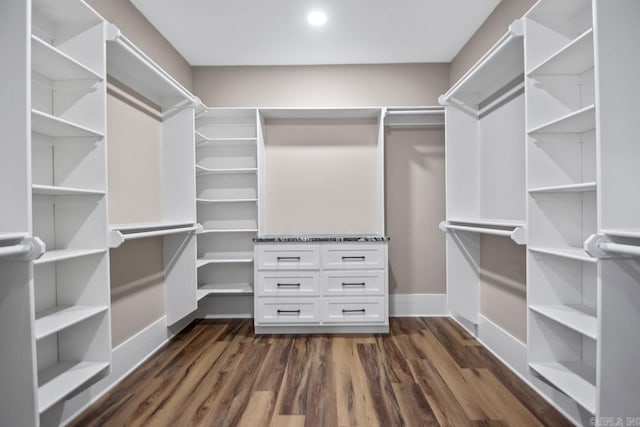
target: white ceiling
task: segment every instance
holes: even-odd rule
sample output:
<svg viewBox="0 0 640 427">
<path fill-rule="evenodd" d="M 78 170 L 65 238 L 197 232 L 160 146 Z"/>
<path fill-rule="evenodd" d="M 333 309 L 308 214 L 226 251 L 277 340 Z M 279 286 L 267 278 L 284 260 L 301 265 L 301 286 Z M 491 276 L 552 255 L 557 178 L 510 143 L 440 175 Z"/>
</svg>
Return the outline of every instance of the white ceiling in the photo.
<svg viewBox="0 0 640 427">
<path fill-rule="evenodd" d="M 501 0 L 225 0 L 130 0 L 186 59 L 192 65 L 285 65 L 450 62 Z M 329 17 L 324 27 L 311 27 L 305 18 L 311 10 L 323 10 Z"/>
</svg>

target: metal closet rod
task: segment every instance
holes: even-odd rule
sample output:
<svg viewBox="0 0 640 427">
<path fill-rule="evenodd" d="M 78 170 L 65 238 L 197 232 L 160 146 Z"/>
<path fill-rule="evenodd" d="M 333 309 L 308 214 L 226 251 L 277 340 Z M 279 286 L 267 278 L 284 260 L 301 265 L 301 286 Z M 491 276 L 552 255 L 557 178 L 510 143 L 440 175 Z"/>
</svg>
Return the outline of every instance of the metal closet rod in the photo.
<svg viewBox="0 0 640 427">
<path fill-rule="evenodd" d="M 511 230 L 506 230 L 493 228 L 477 227 L 461 225 L 456 225 L 450 224 L 445 221 L 440 223 L 440 229 L 445 232 L 450 231 L 461 231 L 472 232 L 480 234 L 493 235 L 510 238 L 516 243 L 520 245 L 526 244 L 526 231 L 524 227 L 520 226 L 516 226 Z"/>
<path fill-rule="evenodd" d="M 38 259 L 46 250 L 46 246 L 38 237 L 25 237 L 20 243 L 7 246 L 0 246 L 0 258 L 9 257 L 16 257 L 21 260 L 25 260 L 30 261 Z"/>
<path fill-rule="evenodd" d="M 631 256 L 640 257 L 640 246 L 625 244 L 618 243 L 607 241 L 601 241 L 598 245 L 598 249 L 604 252 Z"/>
</svg>

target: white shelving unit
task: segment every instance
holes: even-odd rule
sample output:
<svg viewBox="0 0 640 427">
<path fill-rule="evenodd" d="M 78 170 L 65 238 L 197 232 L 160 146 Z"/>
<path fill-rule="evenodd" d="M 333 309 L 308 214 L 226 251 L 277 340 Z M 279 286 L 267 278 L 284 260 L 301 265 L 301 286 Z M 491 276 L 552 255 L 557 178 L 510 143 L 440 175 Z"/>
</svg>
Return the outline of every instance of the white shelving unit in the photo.
<svg viewBox="0 0 640 427">
<path fill-rule="evenodd" d="M 29 1 L 15 2 L 0 2 L 0 54 L 4 63 L 0 70 L 0 127 L 2 131 L 2 140 L 0 144 L 0 198 L 3 202 L 0 211 L 0 256 L 0 338 L 4 344 L 0 346 L 0 374 L 3 384 L 0 388 L 0 425 L 34 427 L 38 425 L 37 379 L 33 298 L 32 267 L 30 263 L 3 254 L 12 251 L 32 234 L 31 213 L 31 177 L 29 171 L 30 159 L 29 144 L 31 131 L 29 123 L 31 106 L 28 95 L 30 90 L 29 49 L 31 31 L 27 24 L 31 21 Z"/>
<path fill-rule="evenodd" d="M 226 295 L 253 295 L 253 239 L 258 231 L 258 182 L 257 109 L 223 109 L 202 107 L 196 117 L 195 145 L 196 149 L 196 166 L 197 218 L 204 228 L 198 238 L 197 250 L 198 300 L 208 297 L 222 297 Z"/>
<path fill-rule="evenodd" d="M 123 35 L 114 25 L 110 24 L 107 29 L 107 71 L 110 77 L 139 95 L 144 101 L 146 107 L 158 112 L 162 122 L 162 162 L 161 169 L 162 181 L 158 190 L 162 195 L 162 205 L 160 217 L 149 218 L 148 222 L 109 225 L 109 244 L 114 249 L 130 240 L 161 236 L 163 242 L 164 264 L 165 311 L 168 325 L 172 325 L 197 309 L 196 280 L 196 240 L 194 236 L 201 230 L 196 221 L 195 194 L 195 163 L 194 116 L 197 99 Z M 138 167 L 133 161 L 128 167 Z M 123 207 L 117 207 L 117 211 L 124 211 Z M 122 165 L 114 173 L 122 170 Z M 140 162 L 146 161 L 141 157 Z"/>
<path fill-rule="evenodd" d="M 578 424 L 588 425 L 592 419 L 635 415 L 640 397 L 640 374 L 635 373 L 635 357 L 628 358 L 640 336 L 632 325 L 639 321 L 636 304 L 640 304 L 639 263 L 634 260 L 609 260 L 609 255 L 594 251 L 598 238 L 593 236 L 606 230 L 613 231 L 612 238 L 625 243 L 637 237 L 638 211 L 633 212 L 635 201 L 631 196 L 633 152 L 640 153 L 630 140 L 640 129 L 630 113 L 636 107 L 621 100 L 640 96 L 639 89 L 626 83 L 635 79 L 640 67 L 632 41 L 640 36 L 635 22 L 640 16 L 640 5 L 631 1 L 574 0 L 563 2 L 541 0 L 525 15 L 526 63 L 529 249 L 528 254 L 528 356 L 530 369 L 552 387 L 540 389 Z M 606 224 L 606 214 L 629 215 L 628 232 L 614 232 L 618 225 Z M 602 184 L 615 176 L 615 186 Z M 615 161 L 606 160 L 612 154 Z"/>
<path fill-rule="evenodd" d="M 111 361 L 109 266 L 106 236 L 107 216 L 106 193 L 106 77 L 104 20 L 81 0 L 31 0 L 24 2 L 4 2 L 0 7 L 0 34 L 6 42 L 2 49 L 3 58 L 13 65 L 2 68 L 2 126 L 5 139 L 0 146 L 0 199 L 9 201 L 0 214 L 0 252 L 5 255 L 0 262 L 0 319 L 4 325 L 1 339 L 9 343 L 0 352 L 2 363 L 0 375 L 5 385 L 0 391 L 0 425 L 38 426 L 49 409 L 73 395 L 108 372 Z"/>
<path fill-rule="evenodd" d="M 517 244 L 526 244 L 526 212 L 524 133 L 524 105 L 523 84 L 524 74 L 522 21 L 515 21 L 504 36 L 439 100 L 446 110 L 446 221 L 441 224 L 441 229 L 447 232 L 447 287 L 449 309 L 455 314 L 476 325 L 480 308 L 480 243 L 482 234 L 510 237 Z"/>
</svg>

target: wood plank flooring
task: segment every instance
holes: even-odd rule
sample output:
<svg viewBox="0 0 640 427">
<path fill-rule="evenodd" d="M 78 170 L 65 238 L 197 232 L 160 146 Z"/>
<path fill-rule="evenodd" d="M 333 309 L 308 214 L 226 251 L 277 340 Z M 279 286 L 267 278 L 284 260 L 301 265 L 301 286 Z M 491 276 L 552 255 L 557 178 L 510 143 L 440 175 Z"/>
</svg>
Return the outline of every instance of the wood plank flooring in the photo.
<svg viewBox="0 0 640 427">
<path fill-rule="evenodd" d="M 269 426 L 274 427 L 369 426 L 567 426 L 572 425 L 450 318 L 392 318 L 389 335 L 291 336 L 253 335 L 252 320 L 196 320 L 134 372 L 74 421 L 70 426 Z"/>
</svg>

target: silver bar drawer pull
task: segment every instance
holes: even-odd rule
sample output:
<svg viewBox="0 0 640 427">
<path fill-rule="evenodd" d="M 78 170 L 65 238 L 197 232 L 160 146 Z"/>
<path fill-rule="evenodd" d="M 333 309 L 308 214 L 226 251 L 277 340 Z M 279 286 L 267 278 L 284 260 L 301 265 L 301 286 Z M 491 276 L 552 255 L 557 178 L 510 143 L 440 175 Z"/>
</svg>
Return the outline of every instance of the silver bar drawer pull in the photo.
<svg viewBox="0 0 640 427">
<path fill-rule="evenodd" d="M 366 286 L 366 284 L 365 282 L 355 283 L 349 283 L 343 282 L 342 285 L 344 287 L 353 286 L 362 287 Z"/>
<path fill-rule="evenodd" d="M 297 256 L 278 256 L 277 259 L 277 261 L 300 261 L 301 259 L 301 257 Z"/>
<path fill-rule="evenodd" d="M 277 310 L 277 313 L 280 314 L 300 314 L 301 312 L 301 310 L 299 309 L 297 310 Z"/>
<path fill-rule="evenodd" d="M 301 285 L 301 283 L 277 283 L 277 287 L 300 287 Z"/>
<path fill-rule="evenodd" d="M 363 313 L 363 314 L 367 311 L 364 309 L 342 309 L 342 312 L 346 314 L 347 313 Z"/>
<path fill-rule="evenodd" d="M 344 261 L 353 260 L 360 260 L 364 261 L 365 260 L 365 256 L 342 256 L 342 260 Z"/>
</svg>

